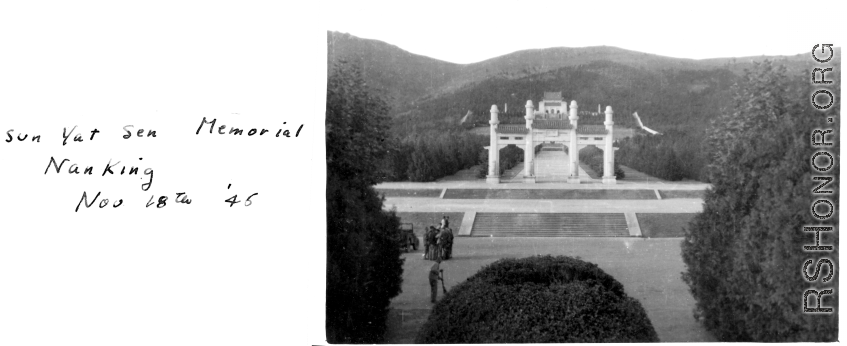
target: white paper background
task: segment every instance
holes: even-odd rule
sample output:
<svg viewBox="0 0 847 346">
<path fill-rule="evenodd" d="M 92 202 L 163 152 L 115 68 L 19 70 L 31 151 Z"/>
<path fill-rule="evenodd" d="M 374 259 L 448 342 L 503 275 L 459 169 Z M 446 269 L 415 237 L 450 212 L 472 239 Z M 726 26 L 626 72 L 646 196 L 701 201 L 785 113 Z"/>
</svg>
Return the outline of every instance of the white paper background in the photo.
<svg viewBox="0 0 847 346">
<path fill-rule="evenodd" d="M 308 335 L 307 321 L 317 321 L 321 303 L 313 300 L 324 289 L 321 251 L 325 232 L 324 207 L 323 115 L 326 72 L 326 33 L 314 19 L 314 7 L 201 3 L 25 3 L 0 5 L 0 179 L 3 183 L 0 220 L 0 345 L 260 345 L 323 339 L 323 335 Z M 263 137 L 194 134 L 204 116 L 226 126 L 267 128 L 272 131 Z M 144 193 L 140 176 L 100 176 L 109 159 L 154 170 L 153 186 Z M 75 163 L 94 166 L 94 176 L 44 173 L 51 156 Z M 83 191 L 93 195 L 98 191 L 111 200 L 124 199 L 123 207 L 74 211 Z M 5 143 L 8 129 L 42 136 L 42 143 Z M 125 124 L 157 131 L 157 138 L 121 138 Z M 86 141 L 62 145 L 62 129 L 76 125 Z M 224 200 L 236 193 L 242 200 L 256 191 L 252 206 L 229 206 Z M 151 194 L 170 196 L 164 209 L 144 207 Z M 299 138 L 274 138 L 277 128 L 295 130 L 304 124 Z M 174 204 L 175 192 L 187 192 L 193 201 L 189 206 Z M 92 128 L 102 131 L 89 142 Z"/>
</svg>

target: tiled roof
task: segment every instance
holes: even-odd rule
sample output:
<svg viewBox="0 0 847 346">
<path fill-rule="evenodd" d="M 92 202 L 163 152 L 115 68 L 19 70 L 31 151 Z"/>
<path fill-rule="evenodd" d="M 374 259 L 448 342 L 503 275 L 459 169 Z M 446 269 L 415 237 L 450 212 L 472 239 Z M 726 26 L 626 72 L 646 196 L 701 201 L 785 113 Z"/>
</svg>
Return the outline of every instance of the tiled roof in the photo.
<svg viewBox="0 0 847 346">
<path fill-rule="evenodd" d="M 543 119 L 541 120 L 535 120 L 533 124 L 533 128 L 538 129 L 570 129 L 573 127 L 568 120 L 555 120 Z"/>
<path fill-rule="evenodd" d="M 580 127 L 582 127 L 582 125 L 587 125 L 585 126 L 592 125 L 604 125 L 605 117 L 603 116 L 593 116 L 587 115 L 589 116 L 580 115 L 579 122 Z"/>
<path fill-rule="evenodd" d="M 523 134 L 528 133 L 528 129 L 524 126 L 526 125 L 499 124 L 496 130 L 497 133 L 506 134 Z"/>
<path fill-rule="evenodd" d="M 544 95 L 543 100 L 557 100 L 561 101 L 562 99 L 562 97 L 561 92 L 544 92 Z"/>
<path fill-rule="evenodd" d="M 577 134 L 586 134 L 590 135 L 595 134 L 602 134 L 604 135 L 608 133 L 604 125 L 578 125 L 577 132 Z"/>
</svg>

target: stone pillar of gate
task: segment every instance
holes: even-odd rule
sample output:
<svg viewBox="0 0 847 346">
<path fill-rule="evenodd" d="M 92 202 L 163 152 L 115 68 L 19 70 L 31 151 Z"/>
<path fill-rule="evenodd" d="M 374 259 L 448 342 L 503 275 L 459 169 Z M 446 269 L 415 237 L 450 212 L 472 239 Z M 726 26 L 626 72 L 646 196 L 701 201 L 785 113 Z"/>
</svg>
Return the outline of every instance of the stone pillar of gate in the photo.
<svg viewBox="0 0 847 346">
<path fill-rule="evenodd" d="M 604 157 L 604 173 L 602 180 L 604 184 L 616 184 L 616 177 L 614 173 L 614 160 L 613 137 L 613 111 L 611 106 L 607 106 L 605 113 L 606 119 L 604 123 L 607 133 L 605 140 Z"/>
<path fill-rule="evenodd" d="M 536 183 L 535 168 L 533 132 L 534 108 L 532 100 L 528 100 L 525 106 L 526 112 L 526 116 L 525 114 L 527 132 L 526 141 L 526 148 L 524 154 L 524 182 L 529 183 Z"/>
<path fill-rule="evenodd" d="M 579 150 L 577 142 L 578 114 L 578 107 L 577 103 L 574 99 L 570 105 L 570 114 L 569 119 L 572 126 L 570 133 L 570 144 L 569 148 L 570 168 L 570 174 L 568 178 L 568 183 L 580 183 L 579 172 L 579 165 L 578 167 L 579 160 L 578 156 L 579 154 Z"/>
<path fill-rule="evenodd" d="M 491 114 L 491 118 L 489 122 L 490 126 L 490 137 L 489 156 L 488 163 L 489 161 L 488 174 L 486 181 L 487 183 L 498 184 L 500 183 L 499 156 L 499 150 L 497 128 L 499 121 L 498 114 L 500 114 L 496 105 L 492 105 L 490 112 Z"/>
</svg>

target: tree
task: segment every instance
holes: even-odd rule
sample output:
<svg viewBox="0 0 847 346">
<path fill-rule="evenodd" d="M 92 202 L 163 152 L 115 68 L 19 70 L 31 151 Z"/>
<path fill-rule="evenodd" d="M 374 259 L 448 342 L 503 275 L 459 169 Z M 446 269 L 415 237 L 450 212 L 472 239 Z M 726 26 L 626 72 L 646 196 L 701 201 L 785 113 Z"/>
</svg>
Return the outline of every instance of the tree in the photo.
<svg viewBox="0 0 847 346">
<path fill-rule="evenodd" d="M 489 167 L 488 158 L 489 150 L 480 150 L 478 157 L 478 166 L 476 178 L 486 178 L 488 174 Z"/>
<path fill-rule="evenodd" d="M 616 151 L 616 164 L 619 162 L 634 169 L 662 179 L 674 181 L 685 179 L 700 180 L 706 164 L 700 145 L 702 141 L 702 135 L 695 131 L 686 131 L 670 130 L 660 135 L 642 134 L 619 141 L 620 150 Z"/>
<path fill-rule="evenodd" d="M 410 164 L 410 157 L 413 151 L 413 148 L 411 144 L 394 138 L 391 142 L 392 148 L 389 148 L 389 152 L 386 161 L 386 170 L 390 172 L 389 180 L 394 181 L 400 181 L 408 179 L 408 168 Z"/>
<path fill-rule="evenodd" d="M 803 232 L 803 226 L 821 224 L 809 212 L 810 205 L 819 197 L 812 194 L 817 182 L 810 178 L 814 173 L 807 160 L 819 149 L 811 146 L 809 139 L 813 130 L 821 126 L 820 113 L 812 109 L 807 100 L 808 89 L 798 90 L 796 95 L 789 89 L 784 68 L 766 62 L 756 65 L 753 72 L 748 72 L 737 87 L 733 113 L 721 117 L 712 129 L 707 143 L 710 151 L 709 179 L 714 187 L 706 192 L 703 212 L 693 219 L 682 243 L 682 256 L 687 268 L 682 278 L 690 287 L 705 325 L 720 341 L 834 341 L 837 337 L 837 314 L 804 314 L 802 310 L 802 293 L 811 286 L 821 284 L 807 282 L 801 274 L 802 264 L 811 255 L 803 252 L 803 246 L 815 242 L 808 232 Z M 822 236 L 822 242 L 838 244 L 838 232 Z M 828 296 L 827 305 L 838 306 L 837 296 Z M 837 201 L 838 182 L 834 181 L 828 188 L 837 192 L 834 197 Z M 837 251 L 825 255 L 838 264 Z M 826 222 L 838 225 L 838 213 Z M 839 150 L 836 145 L 831 151 L 834 157 L 838 157 Z M 838 165 L 830 173 L 838 177 Z M 802 100 L 806 103 L 791 103 L 791 99 Z M 838 291 L 836 279 L 834 290 Z"/>
<path fill-rule="evenodd" d="M 420 182 L 425 182 L 434 180 L 434 165 L 431 159 L 430 153 L 424 141 L 420 140 L 414 145 L 414 150 L 411 155 L 410 162 L 408 168 L 408 176 L 411 181 Z"/>
<path fill-rule="evenodd" d="M 380 341 L 384 333 L 387 310 L 391 298 L 399 294 L 402 277 L 402 265 L 396 232 L 399 222 L 395 213 L 383 211 L 383 202 L 372 186 L 380 181 L 379 164 L 386 154 L 387 117 L 388 109 L 383 101 L 369 93 L 358 68 L 339 61 L 328 78 L 326 112 L 327 199 L 327 285 L 326 330 L 329 343 L 374 343 Z"/>
</svg>

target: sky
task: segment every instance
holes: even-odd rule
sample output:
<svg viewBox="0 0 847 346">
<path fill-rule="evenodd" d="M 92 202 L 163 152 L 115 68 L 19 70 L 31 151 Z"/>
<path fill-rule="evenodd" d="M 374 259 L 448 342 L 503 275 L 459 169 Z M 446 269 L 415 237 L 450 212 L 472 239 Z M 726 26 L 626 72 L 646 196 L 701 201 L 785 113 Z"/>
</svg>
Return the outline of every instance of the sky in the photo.
<svg viewBox="0 0 847 346">
<path fill-rule="evenodd" d="M 486 2 L 432 1 L 411 4 L 395 2 L 366 1 L 353 3 L 341 2 L 333 4 L 335 10 L 321 15 L 327 30 L 345 32 L 358 37 L 380 40 L 417 54 L 455 63 L 473 63 L 520 50 L 554 47 L 579 47 L 605 45 L 672 57 L 697 59 L 765 55 L 791 55 L 808 52 L 823 39 L 838 46 L 843 45 L 844 19 L 843 5 L 834 1 L 819 2 L 814 5 L 796 1 L 718 1 L 684 2 L 650 1 L 554 1 Z"/>
</svg>

